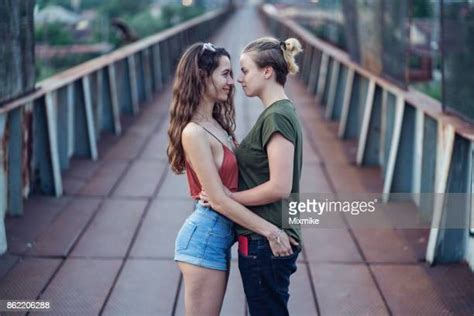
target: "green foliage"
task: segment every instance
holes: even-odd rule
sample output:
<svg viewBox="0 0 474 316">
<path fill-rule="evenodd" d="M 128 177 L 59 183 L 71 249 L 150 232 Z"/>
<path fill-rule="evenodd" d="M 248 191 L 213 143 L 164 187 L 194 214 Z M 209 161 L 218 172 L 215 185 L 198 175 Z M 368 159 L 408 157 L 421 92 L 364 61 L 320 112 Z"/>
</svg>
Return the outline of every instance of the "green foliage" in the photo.
<svg viewBox="0 0 474 316">
<path fill-rule="evenodd" d="M 72 9 L 70 0 L 36 0 L 36 3 L 39 7 L 39 9 L 42 9 L 48 6 L 52 5 L 56 5 L 64 7 L 66 9 L 70 10 Z"/>
<path fill-rule="evenodd" d="M 89 53 L 87 54 L 73 54 L 65 56 L 53 58 L 46 61 L 40 63 L 36 63 L 36 77 L 38 81 L 42 80 L 53 75 L 57 73 L 65 70 L 82 63 L 88 60 L 99 56 L 97 53 Z"/>
<path fill-rule="evenodd" d="M 35 65 L 35 69 L 37 82 L 52 76 L 56 73 L 62 70 L 60 69 L 55 69 L 43 63 L 38 63 L 38 61 Z"/>
<path fill-rule="evenodd" d="M 121 37 L 117 31 L 111 26 L 111 19 L 117 17 L 123 19 L 140 38 L 144 38 L 204 13 L 204 9 L 197 6 L 186 7 L 179 4 L 169 4 L 161 7 L 161 15 L 157 17 L 152 16 L 149 7 L 153 0 L 81 0 L 79 10 L 97 10 L 98 17 L 92 22 L 90 32 L 86 38 L 78 38 L 69 27 L 59 23 L 52 23 L 44 25 L 36 25 L 35 34 L 37 43 L 43 43 L 51 45 L 65 45 L 81 43 L 91 43 L 107 42 L 116 47 L 123 45 Z M 37 60 L 37 78 L 40 80 L 97 56 L 90 55 L 75 55 L 47 60 Z M 50 5 L 59 5 L 71 10 L 71 0 L 37 0 L 40 9 Z"/>
<path fill-rule="evenodd" d="M 433 80 L 429 82 L 420 83 L 416 83 L 411 85 L 413 88 L 423 93 L 428 95 L 433 98 L 441 102 L 442 100 L 442 94 L 441 81 Z"/>
<path fill-rule="evenodd" d="M 161 17 L 165 26 L 166 27 L 170 27 L 179 23 L 197 16 L 203 13 L 205 10 L 200 7 L 194 6 L 186 7 L 181 5 L 175 4 L 171 4 L 162 7 L 162 12 Z"/>
<path fill-rule="evenodd" d="M 132 17 L 127 21 L 131 27 L 138 35 L 138 36 L 142 38 L 151 35 L 160 31 L 166 28 L 166 26 L 163 20 L 155 18 L 151 15 L 149 11 L 145 11 Z"/>
<path fill-rule="evenodd" d="M 115 17 L 119 17 L 132 16 L 142 11 L 147 9 L 151 2 L 151 0 L 110 0 L 103 2 L 99 9 L 101 13 L 110 18 Z"/>
<path fill-rule="evenodd" d="M 67 27 L 60 23 L 51 23 L 35 27 L 35 41 L 39 43 L 46 43 L 52 45 L 66 45 L 73 44 L 74 40 L 70 32 Z"/>
<path fill-rule="evenodd" d="M 96 9 L 100 7 L 104 2 L 103 0 L 81 0 L 80 5 L 80 9 L 83 10 Z"/>
<path fill-rule="evenodd" d="M 179 5 L 166 5 L 161 8 L 161 13 L 160 17 L 154 18 L 148 10 L 143 11 L 135 15 L 131 16 L 125 17 L 126 21 L 137 34 L 141 38 L 148 36 L 185 21 L 200 15 L 204 12 L 204 10 L 196 6 L 187 7 Z"/>
<path fill-rule="evenodd" d="M 170 4 L 162 6 L 162 13 L 160 17 L 156 18 L 151 15 L 149 7 L 153 0 L 81 0 L 81 10 L 90 9 L 96 9 L 100 15 L 107 19 L 107 24 L 110 24 L 110 18 L 117 17 L 124 19 L 141 38 L 145 37 L 200 15 L 205 12 L 203 8 L 196 6 L 191 6 L 187 7 L 180 4 Z M 74 42 L 72 35 L 67 32 L 63 26 L 49 24 L 48 26 L 42 27 L 37 27 L 37 41 L 42 42 L 46 41 L 50 44 L 55 45 L 64 45 Z M 85 42 L 91 43 L 105 40 L 116 44 L 120 40 L 114 32 L 108 32 L 108 38 L 104 38 L 103 29 L 103 24 L 93 23 L 92 28 L 92 37 Z M 71 0 L 37 0 L 37 3 L 41 9 L 49 5 L 60 5 L 67 9 L 71 9 Z"/>
</svg>

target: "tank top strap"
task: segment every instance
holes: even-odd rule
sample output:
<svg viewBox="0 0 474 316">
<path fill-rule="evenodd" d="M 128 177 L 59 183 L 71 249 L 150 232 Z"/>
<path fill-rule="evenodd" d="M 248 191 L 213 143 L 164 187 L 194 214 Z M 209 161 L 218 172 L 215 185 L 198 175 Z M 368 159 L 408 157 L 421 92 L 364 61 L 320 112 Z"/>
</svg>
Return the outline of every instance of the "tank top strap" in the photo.
<svg viewBox="0 0 474 316">
<path fill-rule="evenodd" d="M 202 128 L 208 133 L 212 136 L 219 142 L 224 146 L 226 146 L 220 139 L 207 129 L 201 125 L 196 123 L 198 125 Z"/>
</svg>

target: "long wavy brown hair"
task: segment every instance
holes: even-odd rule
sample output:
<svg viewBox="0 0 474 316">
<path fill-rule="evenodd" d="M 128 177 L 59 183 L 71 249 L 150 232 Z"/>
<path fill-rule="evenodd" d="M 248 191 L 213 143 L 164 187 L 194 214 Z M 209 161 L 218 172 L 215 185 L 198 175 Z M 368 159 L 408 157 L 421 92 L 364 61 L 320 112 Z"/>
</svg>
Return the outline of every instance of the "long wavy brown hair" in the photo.
<svg viewBox="0 0 474 316">
<path fill-rule="evenodd" d="M 191 121 L 194 114 L 200 105 L 203 97 L 206 93 L 206 81 L 211 79 L 212 72 L 219 66 L 220 57 L 225 56 L 230 59 L 230 55 L 224 48 L 216 47 L 212 45 L 200 43 L 197 43 L 190 46 L 183 54 L 178 64 L 173 85 L 172 96 L 172 100 L 170 108 L 170 123 L 168 131 L 169 141 L 167 152 L 169 163 L 172 169 L 175 173 L 180 174 L 185 170 L 185 155 L 181 140 L 182 132 L 186 125 Z M 234 89 L 232 86 L 229 96 L 226 102 L 215 102 L 213 110 L 213 117 L 226 131 L 230 135 L 235 139 L 235 113 L 233 101 Z"/>
</svg>

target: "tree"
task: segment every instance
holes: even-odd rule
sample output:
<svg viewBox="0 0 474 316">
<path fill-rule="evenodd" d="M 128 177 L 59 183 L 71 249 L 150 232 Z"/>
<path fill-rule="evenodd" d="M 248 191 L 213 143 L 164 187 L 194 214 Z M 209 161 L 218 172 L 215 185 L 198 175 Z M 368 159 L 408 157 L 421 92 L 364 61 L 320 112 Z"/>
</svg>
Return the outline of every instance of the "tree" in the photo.
<svg viewBox="0 0 474 316">
<path fill-rule="evenodd" d="M 0 5 L 0 47 L 0 104 L 32 90 L 35 82 L 34 55 L 33 14 L 34 0 L 1 0 Z M 7 190 L 0 191 L 0 255 L 7 251 L 6 235 L 4 221 L 6 209 L 10 210 L 22 208 L 22 193 L 23 185 L 22 181 L 8 182 Z M 14 147 L 2 144 L 5 150 L 0 150 L 0 163 L 7 165 L 12 154 L 16 157 L 21 156 L 22 145 Z M 21 129 L 22 123 L 21 112 L 16 112 L 15 116 L 21 123 L 16 125 L 10 125 L 8 129 L 8 138 L 3 138 L 2 141 L 6 139 L 10 142 L 18 141 L 21 145 L 21 138 L 19 139 L 18 135 L 23 135 L 17 129 Z M 11 168 L 7 168 L 7 179 L 9 179 Z M 3 126 L 1 134 L 5 136 L 5 124 Z M 9 119 L 8 124 L 11 124 L 12 119 Z"/>
<path fill-rule="evenodd" d="M 7 100 L 15 97 L 33 89 L 35 81 L 34 70 L 34 55 L 33 14 L 34 0 L 1 0 L 0 5 L 0 38 L 0 103 Z"/>
<path fill-rule="evenodd" d="M 37 26 L 35 30 L 35 37 L 37 42 L 40 43 L 44 42 L 44 43 L 52 45 L 69 45 L 75 42 L 71 33 L 68 26 L 60 23 L 51 23 L 40 26 Z"/>
</svg>

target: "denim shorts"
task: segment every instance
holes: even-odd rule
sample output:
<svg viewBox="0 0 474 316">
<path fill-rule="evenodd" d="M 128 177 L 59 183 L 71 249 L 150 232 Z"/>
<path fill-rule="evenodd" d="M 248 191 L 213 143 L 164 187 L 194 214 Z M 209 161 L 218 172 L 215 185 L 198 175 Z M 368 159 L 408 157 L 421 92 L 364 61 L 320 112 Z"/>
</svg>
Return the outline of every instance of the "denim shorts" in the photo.
<svg viewBox="0 0 474 316">
<path fill-rule="evenodd" d="M 191 264 L 211 269 L 226 271 L 228 270 L 231 257 L 231 247 L 235 241 L 234 223 L 224 216 L 218 213 L 209 207 L 205 207 L 196 202 L 195 211 L 186 219 L 177 236 L 175 243 L 175 251 L 174 260 Z"/>
</svg>

